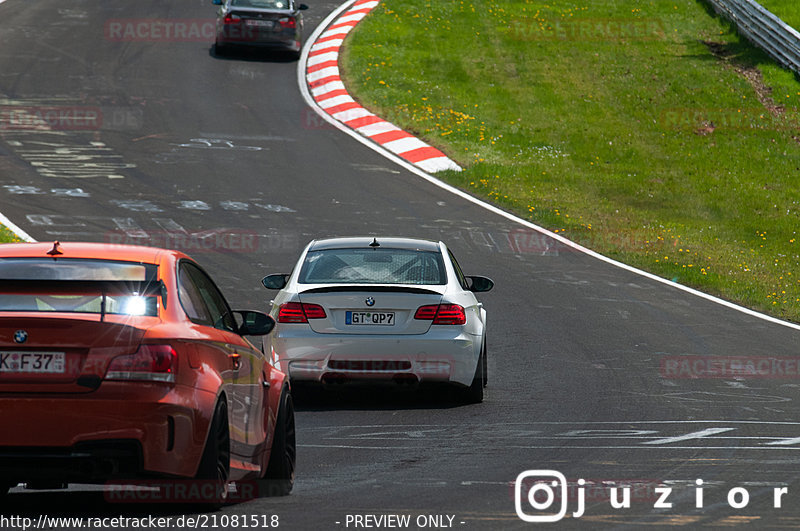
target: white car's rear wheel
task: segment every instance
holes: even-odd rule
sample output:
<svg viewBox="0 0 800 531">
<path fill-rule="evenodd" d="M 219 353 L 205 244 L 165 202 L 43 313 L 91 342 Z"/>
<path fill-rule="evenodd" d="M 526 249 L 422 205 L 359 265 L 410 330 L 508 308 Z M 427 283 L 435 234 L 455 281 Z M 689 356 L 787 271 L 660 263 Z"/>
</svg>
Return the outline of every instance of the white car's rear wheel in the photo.
<svg viewBox="0 0 800 531">
<path fill-rule="evenodd" d="M 488 383 L 488 358 L 487 353 L 486 342 L 484 339 L 483 350 L 482 348 L 483 354 L 482 358 L 483 360 L 483 388 L 487 387 Z"/>
<path fill-rule="evenodd" d="M 486 373 L 486 361 L 485 348 L 482 348 L 478 363 L 477 363 L 473 380 L 470 386 L 463 391 L 463 401 L 468 404 L 481 403 L 484 397 L 484 393 L 485 381 L 484 376 Z"/>
</svg>

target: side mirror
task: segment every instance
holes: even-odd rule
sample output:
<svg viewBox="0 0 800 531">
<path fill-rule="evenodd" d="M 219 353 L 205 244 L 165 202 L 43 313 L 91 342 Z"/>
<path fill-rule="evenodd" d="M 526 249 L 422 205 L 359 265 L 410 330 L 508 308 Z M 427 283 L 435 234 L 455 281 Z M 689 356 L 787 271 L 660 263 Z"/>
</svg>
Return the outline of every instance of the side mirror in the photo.
<svg viewBox="0 0 800 531">
<path fill-rule="evenodd" d="M 223 5 L 223 0 L 212 0 L 212 4 L 215 5 Z"/>
<path fill-rule="evenodd" d="M 267 289 L 279 290 L 284 288 L 286 286 L 289 275 L 287 274 L 272 274 L 263 278 L 262 281 L 263 286 Z"/>
<path fill-rule="evenodd" d="M 306 10 L 310 7 L 307 5 L 302 3 L 299 5 L 299 9 L 302 10 Z"/>
<path fill-rule="evenodd" d="M 246 310 L 236 310 L 232 312 L 241 318 L 241 324 L 238 325 L 238 334 L 243 336 L 247 335 L 254 336 L 261 336 L 269 334 L 273 329 L 276 323 L 272 317 L 262 312 Z"/>
<path fill-rule="evenodd" d="M 467 276 L 470 285 L 469 289 L 473 292 L 486 292 L 491 290 L 494 286 L 494 282 L 490 279 L 486 277 L 480 276 Z"/>
</svg>

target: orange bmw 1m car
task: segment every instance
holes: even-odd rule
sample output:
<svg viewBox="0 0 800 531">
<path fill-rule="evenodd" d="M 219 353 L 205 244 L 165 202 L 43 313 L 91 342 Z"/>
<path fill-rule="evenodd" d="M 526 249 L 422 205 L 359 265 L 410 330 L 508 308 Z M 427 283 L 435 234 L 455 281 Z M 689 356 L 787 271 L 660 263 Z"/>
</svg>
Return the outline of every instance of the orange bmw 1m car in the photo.
<svg viewBox="0 0 800 531">
<path fill-rule="evenodd" d="M 194 260 L 177 251 L 125 245 L 56 242 L 0 245 L 0 419 L 0 497 L 21 482 L 30 488 L 59 488 L 71 483 L 184 482 L 182 492 L 191 498 L 173 501 L 221 504 L 232 491 L 231 481 L 257 487 L 256 495 L 287 495 L 293 484 L 296 457 L 293 407 L 288 380 L 246 336 L 265 336 L 261 344 L 269 347 L 274 320 L 262 312 L 232 310 L 208 274 Z"/>
</svg>

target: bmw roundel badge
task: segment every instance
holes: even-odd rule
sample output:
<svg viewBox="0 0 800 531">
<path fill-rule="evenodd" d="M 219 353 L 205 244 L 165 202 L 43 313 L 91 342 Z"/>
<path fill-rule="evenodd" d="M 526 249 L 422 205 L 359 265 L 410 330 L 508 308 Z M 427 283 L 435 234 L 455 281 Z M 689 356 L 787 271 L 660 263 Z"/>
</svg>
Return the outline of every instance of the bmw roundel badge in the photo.
<svg viewBox="0 0 800 531">
<path fill-rule="evenodd" d="M 365 301 L 366 305 L 370 307 L 374 306 L 375 302 L 374 298 L 372 297 L 368 297 Z"/>
<path fill-rule="evenodd" d="M 15 343 L 21 344 L 26 342 L 28 338 L 28 334 L 26 331 L 22 330 L 17 330 L 14 334 L 13 338 Z"/>
</svg>

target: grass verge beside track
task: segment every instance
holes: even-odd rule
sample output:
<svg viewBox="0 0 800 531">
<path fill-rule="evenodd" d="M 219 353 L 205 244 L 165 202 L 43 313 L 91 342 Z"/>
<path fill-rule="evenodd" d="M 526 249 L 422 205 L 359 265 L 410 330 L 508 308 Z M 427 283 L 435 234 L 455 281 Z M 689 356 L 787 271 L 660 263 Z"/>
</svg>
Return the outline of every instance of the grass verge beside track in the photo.
<svg viewBox="0 0 800 531">
<path fill-rule="evenodd" d="M 800 82 L 734 33 L 734 29 L 703 3 L 695 0 L 647 1 L 587 0 L 581 3 L 525 0 L 385 0 L 347 37 L 341 62 L 348 89 L 364 106 L 436 146 L 462 165 L 466 171 L 438 173 L 443 179 L 608 256 L 662 276 L 785 319 L 800 321 L 800 112 Z M 520 251 L 542 252 L 523 237 Z"/>
<path fill-rule="evenodd" d="M 789 25 L 796 29 L 800 27 L 800 4 L 797 3 L 797 0 L 759 0 L 759 3 L 764 7 L 779 17 Z"/>
<path fill-rule="evenodd" d="M 16 234 L 5 226 L 0 223 L 0 244 L 7 243 L 15 243 L 24 242 Z"/>
</svg>

